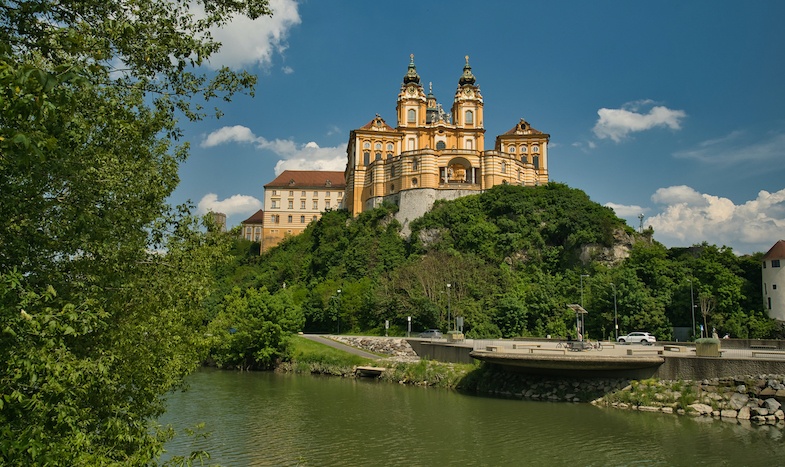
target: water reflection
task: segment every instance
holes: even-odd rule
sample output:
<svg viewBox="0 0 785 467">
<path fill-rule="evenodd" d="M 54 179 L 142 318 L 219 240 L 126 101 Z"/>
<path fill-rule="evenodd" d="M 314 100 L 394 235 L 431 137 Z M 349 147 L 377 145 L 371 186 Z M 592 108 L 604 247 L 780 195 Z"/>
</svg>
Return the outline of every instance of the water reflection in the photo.
<svg viewBox="0 0 785 467">
<path fill-rule="evenodd" d="M 535 465 L 606 466 L 669 465 L 778 465 L 785 452 L 779 428 L 751 427 L 680 416 L 601 409 L 590 405 L 479 398 L 442 390 L 401 386 L 373 381 L 263 373 L 241 373 L 203 370 L 190 377 L 191 390 L 171 397 L 169 411 L 161 421 L 181 428 L 203 422 L 212 434 L 207 440 L 180 436 L 166 447 L 172 454 L 186 454 L 192 450 L 205 449 L 211 453 L 213 463 L 228 466 L 311 465 L 407 465 L 465 465 L 470 466 Z"/>
</svg>

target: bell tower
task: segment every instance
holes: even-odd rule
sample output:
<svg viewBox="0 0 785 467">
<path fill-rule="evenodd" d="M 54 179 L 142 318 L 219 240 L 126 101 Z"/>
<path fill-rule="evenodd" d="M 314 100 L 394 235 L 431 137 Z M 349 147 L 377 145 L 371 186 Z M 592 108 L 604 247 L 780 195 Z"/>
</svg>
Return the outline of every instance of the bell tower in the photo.
<svg viewBox="0 0 785 467">
<path fill-rule="evenodd" d="M 411 54 L 407 72 L 403 79 L 397 103 L 398 129 L 416 128 L 425 124 L 426 118 L 426 110 L 427 106 L 425 93 L 420 81 L 420 77 L 417 72 L 414 62 L 414 55 Z"/>
<path fill-rule="evenodd" d="M 478 85 L 469 65 L 469 56 L 464 57 L 466 61 L 455 95 L 452 110 L 453 122 L 458 132 L 459 149 L 482 151 L 484 147 L 483 99 Z"/>
</svg>

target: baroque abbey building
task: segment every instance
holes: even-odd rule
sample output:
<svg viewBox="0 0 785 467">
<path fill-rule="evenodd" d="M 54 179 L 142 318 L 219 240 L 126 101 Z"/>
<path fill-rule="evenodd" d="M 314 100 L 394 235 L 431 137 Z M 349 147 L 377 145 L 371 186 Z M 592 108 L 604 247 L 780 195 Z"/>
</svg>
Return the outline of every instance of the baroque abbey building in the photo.
<svg viewBox="0 0 785 467">
<path fill-rule="evenodd" d="M 351 131 L 347 147 L 346 188 L 344 207 L 355 216 L 386 201 L 399 205 L 397 217 L 407 232 L 409 222 L 423 215 L 439 199 L 452 199 L 481 192 L 498 184 L 512 184 L 531 186 L 548 183 L 548 147 L 549 135 L 535 129 L 523 118 L 510 130 L 496 138 L 493 150 L 485 150 L 484 105 L 480 89 L 470 67 L 468 55 L 454 96 L 450 112 L 446 112 L 435 96 L 430 85 L 427 94 L 416 70 L 413 54 L 397 98 L 397 124 L 394 129 L 378 115 L 361 128 Z"/>
</svg>

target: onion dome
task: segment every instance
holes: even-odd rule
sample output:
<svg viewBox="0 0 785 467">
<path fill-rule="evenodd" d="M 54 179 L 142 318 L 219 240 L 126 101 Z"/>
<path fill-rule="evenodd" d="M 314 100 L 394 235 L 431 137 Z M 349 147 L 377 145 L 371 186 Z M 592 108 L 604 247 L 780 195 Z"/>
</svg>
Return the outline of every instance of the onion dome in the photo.
<svg viewBox="0 0 785 467">
<path fill-rule="evenodd" d="M 466 65 L 464 66 L 463 73 L 459 81 L 459 86 L 468 85 L 474 85 L 476 80 L 474 76 L 471 71 L 471 67 L 469 64 L 469 55 L 465 56 L 466 61 Z"/>
<path fill-rule="evenodd" d="M 406 74 L 403 79 L 404 84 L 414 83 L 419 85 L 420 81 L 420 76 L 417 74 L 416 69 L 414 62 L 414 54 L 410 54 L 410 62 L 408 66 L 408 70 Z"/>
</svg>

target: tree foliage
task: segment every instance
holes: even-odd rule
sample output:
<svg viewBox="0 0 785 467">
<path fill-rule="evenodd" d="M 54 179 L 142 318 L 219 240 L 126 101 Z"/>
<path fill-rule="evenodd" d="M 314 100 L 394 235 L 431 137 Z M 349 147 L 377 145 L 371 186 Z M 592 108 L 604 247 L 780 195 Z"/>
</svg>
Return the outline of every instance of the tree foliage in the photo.
<svg viewBox="0 0 785 467">
<path fill-rule="evenodd" d="M 257 16 L 270 13 L 264 0 L 202 2 L 141 0 L 29 1 L 0 0 L 0 174 L 0 314 L 4 323 L 0 343 L 0 463 L 11 465 L 67 465 L 146 464 L 161 452 L 163 434 L 150 425 L 165 407 L 161 396 L 176 387 L 204 354 L 201 336 L 205 315 L 202 305 L 213 287 L 213 271 L 223 260 L 227 245 L 221 235 L 206 234 L 185 209 L 171 209 L 165 202 L 178 182 L 177 166 L 187 155 L 187 146 L 173 146 L 172 141 L 181 136 L 176 117 L 199 119 L 208 114 L 204 104 L 215 99 L 228 99 L 237 92 L 253 90 L 254 76 L 223 69 L 208 77 L 198 69 L 220 46 L 208 34 L 211 27 L 224 24 L 234 15 Z M 189 8 L 201 5 L 202 12 L 195 16 Z"/>
<path fill-rule="evenodd" d="M 589 313 L 585 318 L 588 338 L 615 337 L 614 325 L 618 322 L 620 334 L 640 330 L 652 332 L 660 339 L 672 339 L 674 327 L 691 327 L 691 282 L 697 299 L 699 292 L 722 298 L 706 323 L 736 337 L 769 337 L 776 334 L 777 326 L 762 310 L 759 257 L 738 257 L 729 249 L 705 244 L 686 249 L 669 249 L 651 239 L 651 231 L 638 236 L 608 209 L 592 202 L 582 191 L 554 183 L 537 187 L 498 186 L 481 194 L 437 203 L 429 213 L 412 223 L 412 235 L 407 239 L 401 238 L 398 224 L 391 219 L 392 206 L 364 212 L 353 220 L 343 211 L 328 212 L 324 219 L 261 258 L 258 275 L 269 288 L 280 287 L 284 281 L 295 289 L 294 298 L 303 305 L 307 331 L 337 332 L 339 321 L 342 332 L 383 332 L 383 323 L 390 320 L 393 332 L 404 333 L 411 318 L 413 331 L 430 328 L 453 329 L 455 316 L 463 317 L 468 337 L 563 336 L 576 333 L 576 316 L 566 305 L 583 302 Z M 611 247 L 619 236 L 634 239 L 628 258 L 611 264 L 580 258 L 586 244 Z M 340 307 L 336 307 L 336 291 L 341 289 Z"/>
</svg>

